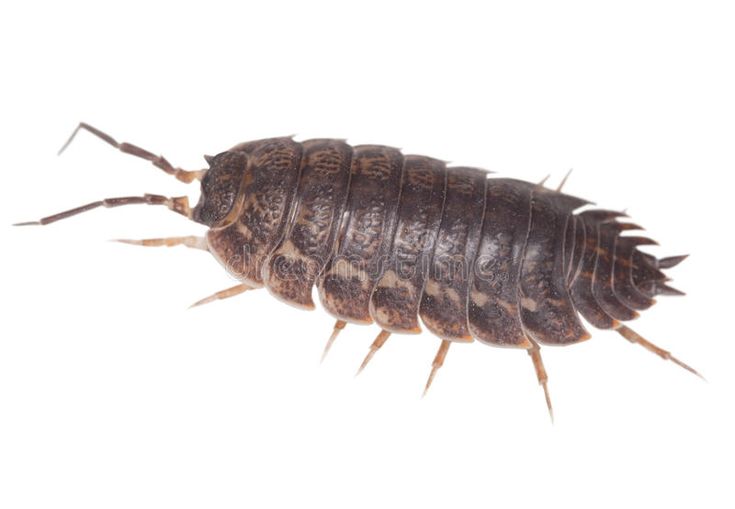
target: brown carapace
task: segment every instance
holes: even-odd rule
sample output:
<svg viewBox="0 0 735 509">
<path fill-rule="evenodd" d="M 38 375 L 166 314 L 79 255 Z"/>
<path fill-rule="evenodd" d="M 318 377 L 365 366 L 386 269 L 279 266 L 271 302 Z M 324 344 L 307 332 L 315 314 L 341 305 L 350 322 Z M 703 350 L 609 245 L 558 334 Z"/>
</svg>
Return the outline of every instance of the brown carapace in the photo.
<svg viewBox="0 0 735 509">
<path fill-rule="evenodd" d="M 444 162 L 426 156 L 404 155 L 395 148 L 377 145 L 351 146 L 338 139 L 317 139 L 298 142 L 287 136 L 243 143 L 213 157 L 207 156 L 208 170 L 188 171 L 174 167 L 165 159 L 129 143 L 122 143 L 82 122 L 64 146 L 62 152 L 80 129 L 89 131 L 121 151 L 145 159 L 183 182 L 201 181 L 200 203 L 190 209 L 187 197 L 142 196 L 105 199 L 23 225 L 45 225 L 91 209 L 140 203 L 164 206 L 210 228 L 203 239 L 195 236 L 121 241 L 144 246 L 185 246 L 207 250 L 241 283 L 194 303 L 202 304 L 265 286 L 277 298 L 303 309 L 313 309 L 312 288 L 316 285 L 322 306 L 337 320 L 324 352 L 324 356 L 345 324 L 377 324 L 381 330 L 357 372 L 361 371 L 392 334 L 420 334 L 419 319 L 441 341 L 425 389 L 429 387 L 452 342 L 467 343 L 475 339 L 490 345 L 526 349 L 552 412 L 539 345 L 570 345 L 591 338 L 579 315 L 596 328 L 616 330 L 621 336 L 694 373 L 698 373 L 623 324 L 654 304 L 656 295 L 679 295 L 662 271 L 680 263 L 685 256 L 658 259 L 637 249 L 655 242 L 648 238 L 623 234 L 641 228 L 624 220 L 624 213 L 592 208 L 589 202 L 537 184 L 506 178 L 491 178 L 487 171 L 466 167 L 447 167 Z"/>
</svg>

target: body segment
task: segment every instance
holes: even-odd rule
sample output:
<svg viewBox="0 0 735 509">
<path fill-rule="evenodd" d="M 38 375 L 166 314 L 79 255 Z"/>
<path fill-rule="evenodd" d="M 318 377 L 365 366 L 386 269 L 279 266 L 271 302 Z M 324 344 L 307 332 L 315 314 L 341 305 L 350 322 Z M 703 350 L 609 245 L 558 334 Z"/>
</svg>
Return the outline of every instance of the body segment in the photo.
<svg viewBox="0 0 735 509">
<path fill-rule="evenodd" d="M 328 263 L 318 283 L 322 303 L 328 312 L 339 319 L 357 323 L 372 323 L 369 310 L 370 297 L 376 281 L 380 277 L 385 259 L 392 242 L 403 171 L 403 157 L 397 149 L 379 146 L 358 146 L 353 149 L 350 189 L 342 228 L 336 243 L 334 256 Z"/>
<path fill-rule="evenodd" d="M 397 213 L 397 224 L 392 246 L 385 259 L 385 268 L 372 293 L 370 305 L 370 314 L 374 321 L 386 331 L 401 333 L 417 333 L 421 331 L 418 321 L 418 311 L 445 203 L 447 172 L 444 162 L 426 157 L 416 156 L 406 156 L 404 160 L 404 173 L 399 206 Z"/>
</svg>

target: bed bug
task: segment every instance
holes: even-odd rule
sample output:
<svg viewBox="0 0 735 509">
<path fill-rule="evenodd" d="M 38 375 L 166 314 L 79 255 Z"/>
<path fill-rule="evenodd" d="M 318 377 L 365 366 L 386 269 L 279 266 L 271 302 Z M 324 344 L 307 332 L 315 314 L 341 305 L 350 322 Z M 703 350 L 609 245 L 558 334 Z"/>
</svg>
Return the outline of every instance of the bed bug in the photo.
<svg viewBox="0 0 735 509">
<path fill-rule="evenodd" d="M 680 295 L 663 272 L 685 260 L 686 255 L 659 259 L 637 248 L 657 243 L 647 237 L 624 234 L 641 227 L 626 221 L 624 213 L 593 208 L 590 202 L 561 192 L 564 181 L 555 191 L 539 183 L 493 177 L 483 169 L 447 166 L 445 162 L 429 157 L 403 154 L 398 149 L 380 145 L 351 146 L 341 139 L 315 139 L 298 142 L 287 136 L 241 143 L 215 156 L 204 156 L 209 168 L 192 172 L 172 166 L 165 158 L 128 143 L 122 143 L 88 124 L 80 123 L 60 151 L 65 150 L 80 130 L 88 131 L 119 150 L 146 160 L 184 183 L 201 182 L 200 201 L 191 208 L 187 197 L 169 197 L 151 194 L 104 199 L 21 225 L 45 225 L 100 207 L 114 207 L 133 204 L 161 205 L 209 228 L 205 237 L 192 236 L 120 241 L 143 246 L 184 246 L 209 251 L 240 283 L 194 303 L 199 305 L 265 287 L 278 299 L 303 309 L 315 309 L 312 292 L 315 285 L 322 305 L 336 320 L 321 360 L 346 324 L 377 324 L 381 329 L 357 372 L 361 372 L 392 334 L 420 334 L 419 319 L 440 341 L 424 391 L 429 388 L 452 343 L 482 342 L 489 345 L 527 350 L 551 415 L 552 407 L 539 345 L 572 345 L 591 338 L 579 315 L 595 328 L 615 330 L 626 339 L 698 375 L 696 371 L 623 324 L 654 304 L 657 295 Z"/>
</svg>

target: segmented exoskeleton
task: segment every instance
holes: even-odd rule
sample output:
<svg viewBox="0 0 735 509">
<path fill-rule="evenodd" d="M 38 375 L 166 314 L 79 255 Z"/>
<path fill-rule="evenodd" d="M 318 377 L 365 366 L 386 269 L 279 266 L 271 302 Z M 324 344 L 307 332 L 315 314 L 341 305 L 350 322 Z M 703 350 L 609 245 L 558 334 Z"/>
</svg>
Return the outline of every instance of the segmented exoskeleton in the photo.
<svg viewBox="0 0 735 509">
<path fill-rule="evenodd" d="M 638 250 L 638 246 L 656 243 L 648 238 L 622 234 L 640 227 L 622 220 L 624 213 L 590 208 L 588 202 L 536 184 L 505 178 L 495 178 L 476 168 L 450 167 L 434 158 L 403 154 L 395 148 L 377 145 L 351 146 L 339 139 L 319 139 L 297 142 L 287 136 L 242 143 L 207 160 L 209 169 L 188 172 L 134 145 L 119 142 L 87 124 L 80 124 L 62 151 L 81 128 L 91 132 L 122 151 L 143 158 L 186 183 L 201 179 L 200 203 L 190 209 L 187 197 L 169 198 L 157 195 L 106 199 L 25 224 L 47 224 L 91 209 L 138 203 L 163 205 L 209 228 L 205 238 L 186 237 L 123 241 L 148 246 L 185 245 L 210 251 L 241 284 L 200 300 L 196 305 L 264 287 L 281 300 L 304 309 L 313 309 L 312 289 L 316 284 L 322 306 L 337 319 L 324 354 L 346 323 L 377 324 L 381 329 L 360 370 L 391 335 L 421 333 L 418 317 L 442 341 L 426 385 L 427 390 L 451 343 L 478 340 L 491 345 L 527 349 L 551 409 L 539 345 L 569 345 L 591 338 L 578 315 L 597 328 L 610 329 L 697 374 L 694 370 L 622 325 L 655 303 L 656 294 L 681 294 L 669 286 L 662 270 L 677 265 L 685 256 L 658 259 Z"/>
</svg>

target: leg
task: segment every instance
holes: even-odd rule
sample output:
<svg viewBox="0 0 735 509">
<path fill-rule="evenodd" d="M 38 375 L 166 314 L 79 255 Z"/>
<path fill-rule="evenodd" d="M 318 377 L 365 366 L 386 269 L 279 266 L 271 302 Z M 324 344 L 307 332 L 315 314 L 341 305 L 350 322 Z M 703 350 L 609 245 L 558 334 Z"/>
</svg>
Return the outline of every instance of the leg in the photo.
<svg viewBox="0 0 735 509">
<path fill-rule="evenodd" d="M 245 284 L 239 284 L 232 287 L 215 293 L 207 297 L 196 302 L 189 307 L 191 308 L 196 307 L 205 304 L 218 300 L 223 300 L 240 294 L 253 288 Z"/>
<path fill-rule="evenodd" d="M 443 339 L 433 361 L 431 371 L 426 383 L 424 391 L 422 397 L 425 396 L 431 385 L 438 369 L 442 366 L 446 357 L 451 342 Z"/>
<path fill-rule="evenodd" d="M 188 171 L 173 167 L 163 156 L 157 156 L 137 146 L 127 143 L 118 143 L 115 139 L 103 132 L 85 123 L 80 123 L 73 132 L 67 141 L 58 152 L 59 155 L 68 147 L 73 140 L 80 129 L 86 130 L 122 152 L 128 154 L 144 159 L 150 162 L 155 166 L 167 173 L 174 176 L 179 180 L 186 183 L 191 183 L 193 180 L 202 178 L 204 171 Z"/>
<path fill-rule="evenodd" d="M 527 350 L 528 354 L 532 360 L 539 384 L 543 387 L 547 407 L 550 417 L 553 423 L 553 410 L 547 385 L 548 377 L 546 373 L 540 353 L 540 348 L 537 343 L 529 338 L 533 346 Z"/>
<path fill-rule="evenodd" d="M 385 343 L 392 333 L 381 329 L 381 331 L 372 344 L 371 343 L 370 349 L 359 368 L 355 376 L 359 375 L 367 365 L 374 355 Z"/>
<path fill-rule="evenodd" d="M 572 172 L 572 169 L 570 169 L 560 183 L 556 190 L 557 192 L 561 192 L 568 179 Z"/>
<path fill-rule="evenodd" d="M 164 205 L 173 211 L 183 215 L 191 220 L 191 210 L 186 196 L 169 198 L 161 195 L 146 194 L 138 197 L 124 197 L 108 198 L 91 203 L 49 216 L 43 218 L 37 221 L 33 221 L 17 223 L 13 226 L 41 225 L 45 225 L 100 207 L 110 208 L 127 205 L 135 204 Z"/>
<path fill-rule="evenodd" d="M 346 326 L 346 322 L 341 320 L 337 320 L 334 326 L 333 331 L 326 344 L 321 357 L 321 362 L 323 362 L 325 358 L 332 346 L 335 340 L 339 334 Z"/>
<path fill-rule="evenodd" d="M 137 240 L 133 239 L 114 239 L 114 241 L 127 244 L 151 247 L 157 247 L 161 246 L 170 247 L 179 245 L 183 245 L 190 248 L 199 249 L 206 251 L 208 251 L 208 246 L 205 238 L 196 236 L 185 236 L 181 237 L 158 238 L 146 239 L 141 239 Z"/>
<path fill-rule="evenodd" d="M 662 358 L 662 359 L 671 361 L 701 378 L 704 379 L 702 375 L 692 368 L 671 355 L 669 352 L 651 343 L 629 328 L 621 324 L 615 330 L 632 343 L 638 344 Z"/>
</svg>

